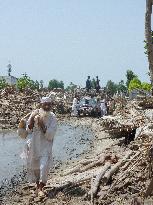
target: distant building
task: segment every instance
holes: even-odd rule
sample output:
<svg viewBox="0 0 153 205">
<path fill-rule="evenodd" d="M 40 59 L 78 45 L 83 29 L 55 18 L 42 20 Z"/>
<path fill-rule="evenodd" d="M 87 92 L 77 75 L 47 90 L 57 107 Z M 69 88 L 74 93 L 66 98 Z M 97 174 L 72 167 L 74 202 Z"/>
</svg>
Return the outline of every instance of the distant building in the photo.
<svg viewBox="0 0 153 205">
<path fill-rule="evenodd" d="M 4 79 L 6 82 L 7 83 L 10 85 L 16 85 L 17 84 L 17 80 L 18 80 L 16 77 L 12 76 L 0 76 L 0 80 Z"/>
</svg>

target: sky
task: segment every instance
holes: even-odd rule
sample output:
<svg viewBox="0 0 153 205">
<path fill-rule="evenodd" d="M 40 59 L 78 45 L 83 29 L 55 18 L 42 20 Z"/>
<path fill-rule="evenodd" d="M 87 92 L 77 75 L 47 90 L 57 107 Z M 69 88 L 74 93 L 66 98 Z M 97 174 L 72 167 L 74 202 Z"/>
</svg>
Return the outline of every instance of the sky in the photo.
<svg viewBox="0 0 153 205">
<path fill-rule="evenodd" d="M 144 53 L 144 36 L 145 0 L 84 0 L 0 0 L 0 75 L 7 75 L 7 66 L 10 60 L 12 67 L 12 71 L 11 75 L 19 77 L 25 72 L 34 80 L 43 80 L 47 86 L 49 80 L 54 79 L 63 80 L 66 86 L 71 82 L 84 87 L 88 75 L 90 75 L 91 79 L 98 75 L 99 77 L 101 86 L 104 86 L 109 79 L 117 83 L 121 80 L 126 80 L 125 74 L 127 69 L 130 69 L 139 76 L 140 80 L 150 82 L 147 75 L 148 69 L 148 63 L 147 58 Z"/>
</svg>

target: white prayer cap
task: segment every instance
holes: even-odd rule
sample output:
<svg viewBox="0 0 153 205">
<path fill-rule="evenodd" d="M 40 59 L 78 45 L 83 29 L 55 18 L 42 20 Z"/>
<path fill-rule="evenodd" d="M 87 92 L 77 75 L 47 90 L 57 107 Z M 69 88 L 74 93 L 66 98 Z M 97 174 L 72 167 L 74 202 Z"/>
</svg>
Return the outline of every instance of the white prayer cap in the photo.
<svg viewBox="0 0 153 205">
<path fill-rule="evenodd" d="M 47 97 L 42 97 L 40 103 L 51 103 L 52 102 L 51 98 Z"/>
</svg>

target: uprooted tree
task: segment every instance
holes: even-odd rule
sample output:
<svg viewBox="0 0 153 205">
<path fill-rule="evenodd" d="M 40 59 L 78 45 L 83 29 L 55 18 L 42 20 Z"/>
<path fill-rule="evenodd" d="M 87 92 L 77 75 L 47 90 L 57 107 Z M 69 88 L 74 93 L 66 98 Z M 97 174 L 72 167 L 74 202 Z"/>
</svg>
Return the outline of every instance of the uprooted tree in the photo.
<svg viewBox="0 0 153 205">
<path fill-rule="evenodd" d="M 152 36 L 151 21 L 152 10 L 153 0 L 146 0 L 146 7 L 145 22 L 145 33 L 146 43 L 147 53 L 149 65 L 150 76 L 152 87 L 153 85 L 153 49 Z"/>
</svg>

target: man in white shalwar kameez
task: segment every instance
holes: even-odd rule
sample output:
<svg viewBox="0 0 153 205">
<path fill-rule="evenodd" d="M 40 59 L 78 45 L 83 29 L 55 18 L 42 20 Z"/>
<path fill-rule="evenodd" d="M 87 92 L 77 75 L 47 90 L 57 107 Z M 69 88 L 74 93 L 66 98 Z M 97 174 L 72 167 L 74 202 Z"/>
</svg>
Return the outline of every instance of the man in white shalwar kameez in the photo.
<svg viewBox="0 0 153 205">
<path fill-rule="evenodd" d="M 41 108 L 33 111 L 29 118 L 27 125 L 27 130 L 29 134 L 30 137 L 27 141 L 27 169 L 29 181 L 37 184 L 37 187 L 40 193 L 41 192 L 43 191 L 43 187 L 46 185 L 49 169 L 52 164 L 52 148 L 54 136 L 56 132 L 57 126 L 57 121 L 54 113 L 51 112 L 51 105 L 52 103 L 50 98 L 48 97 L 43 97 L 41 100 Z"/>
<path fill-rule="evenodd" d="M 101 117 L 105 116 L 107 113 L 107 109 L 105 99 L 103 99 L 103 101 L 102 99 L 100 103 L 101 113 Z"/>
<path fill-rule="evenodd" d="M 78 114 L 78 100 L 76 96 L 75 96 L 72 103 L 72 109 L 71 116 L 77 116 Z"/>
</svg>

